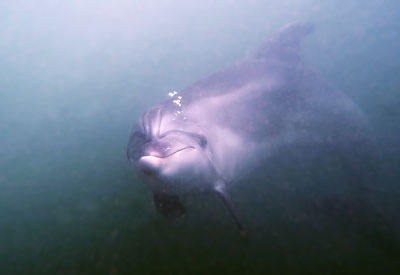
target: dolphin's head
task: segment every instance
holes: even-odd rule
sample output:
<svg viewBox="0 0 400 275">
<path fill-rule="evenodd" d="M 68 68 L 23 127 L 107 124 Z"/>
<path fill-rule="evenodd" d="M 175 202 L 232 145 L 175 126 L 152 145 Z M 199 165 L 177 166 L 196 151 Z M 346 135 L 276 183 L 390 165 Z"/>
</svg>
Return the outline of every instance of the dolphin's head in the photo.
<svg viewBox="0 0 400 275">
<path fill-rule="evenodd" d="M 128 158 L 133 166 L 137 168 L 144 177 L 153 191 L 169 194 L 179 194 L 205 188 L 212 183 L 212 178 L 215 174 L 214 169 L 210 162 L 210 150 L 207 138 L 198 128 L 184 126 L 183 122 L 172 119 L 168 114 L 164 114 L 160 108 L 156 108 L 145 113 L 142 117 L 140 122 L 134 129 L 130 137 L 128 148 Z"/>
</svg>

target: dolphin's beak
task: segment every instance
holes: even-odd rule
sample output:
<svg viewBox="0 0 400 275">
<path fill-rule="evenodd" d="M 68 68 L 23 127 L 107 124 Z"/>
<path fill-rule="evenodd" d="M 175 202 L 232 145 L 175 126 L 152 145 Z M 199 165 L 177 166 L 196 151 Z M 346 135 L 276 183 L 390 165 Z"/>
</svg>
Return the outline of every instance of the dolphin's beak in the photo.
<svg viewBox="0 0 400 275">
<path fill-rule="evenodd" d="M 139 160 L 139 169 L 144 173 L 147 175 L 151 175 L 155 176 L 159 173 L 162 161 L 162 158 L 157 157 L 153 156 L 142 156 Z"/>
<path fill-rule="evenodd" d="M 163 155 L 158 152 L 152 152 L 148 155 L 147 155 L 140 157 L 139 162 L 139 169 L 145 173 L 147 175 L 157 176 L 158 175 L 162 165 L 163 161 L 163 160 L 184 150 L 189 149 L 195 149 L 195 147 L 191 146 L 186 146 L 184 147 L 169 153 Z"/>
</svg>

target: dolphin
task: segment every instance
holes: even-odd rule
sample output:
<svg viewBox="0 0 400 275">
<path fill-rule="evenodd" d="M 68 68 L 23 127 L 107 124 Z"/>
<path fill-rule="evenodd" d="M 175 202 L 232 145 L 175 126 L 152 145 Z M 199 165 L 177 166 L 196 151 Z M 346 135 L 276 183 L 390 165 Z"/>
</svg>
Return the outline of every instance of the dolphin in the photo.
<svg viewBox="0 0 400 275">
<path fill-rule="evenodd" d="M 345 150 L 363 142 L 367 123 L 363 113 L 353 101 L 340 91 L 332 87 L 310 68 L 303 63 L 300 56 L 300 42 L 315 29 L 311 23 L 296 22 L 285 26 L 251 55 L 223 70 L 207 77 L 180 91 L 171 91 L 165 100 L 143 114 L 134 126 L 129 139 L 127 154 L 130 162 L 139 172 L 152 190 L 155 205 L 159 212 L 170 218 L 181 217 L 186 211 L 180 200 L 181 195 L 212 189 L 223 201 L 240 231 L 244 236 L 246 232 L 236 213 L 231 197 L 228 190 L 234 183 L 243 182 L 283 151 L 297 151 L 305 155 L 310 151 L 326 147 Z"/>
</svg>

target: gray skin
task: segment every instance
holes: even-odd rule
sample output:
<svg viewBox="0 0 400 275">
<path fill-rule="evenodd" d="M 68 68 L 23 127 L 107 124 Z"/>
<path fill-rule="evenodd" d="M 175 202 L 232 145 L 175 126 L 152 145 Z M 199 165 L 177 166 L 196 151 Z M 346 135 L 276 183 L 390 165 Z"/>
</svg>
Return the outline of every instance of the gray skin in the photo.
<svg viewBox="0 0 400 275">
<path fill-rule="evenodd" d="M 233 183 L 243 181 L 283 151 L 307 155 L 324 148 L 345 151 L 349 149 L 357 150 L 367 143 L 367 122 L 361 110 L 349 98 L 339 91 L 331 87 L 315 73 L 300 61 L 300 42 L 314 29 L 311 24 L 297 22 L 282 28 L 276 36 L 269 40 L 253 55 L 220 72 L 213 74 L 182 91 L 169 93 L 169 97 L 153 109 L 145 112 L 134 127 L 128 145 L 128 157 L 132 165 L 137 168 L 153 191 L 155 204 L 158 210 L 167 217 L 175 218 L 184 215 L 185 209 L 179 200 L 179 195 L 213 189 L 223 200 L 242 234 L 246 233 L 235 212 L 232 201 L 227 190 Z"/>
</svg>

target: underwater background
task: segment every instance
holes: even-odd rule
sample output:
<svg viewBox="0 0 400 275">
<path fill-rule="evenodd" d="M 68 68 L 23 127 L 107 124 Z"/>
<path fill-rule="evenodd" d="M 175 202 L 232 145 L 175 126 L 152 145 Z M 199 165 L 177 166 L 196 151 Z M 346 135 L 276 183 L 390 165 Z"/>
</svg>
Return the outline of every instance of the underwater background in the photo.
<svg viewBox="0 0 400 275">
<path fill-rule="evenodd" d="M 376 274 L 380 272 L 395 274 L 400 270 L 400 138 L 400 2 L 394 0 L 368 1 L 266 0 L 174 1 L 36 0 L 4 0 L 0 5 L 0 274 L 267 274 L 335 274 L 353 273 Z M 248 55 L 282 26 L 297 20 L 314 22 L 315 32 L 303 42 L 303 60 L 356 102 L 369 117 L 379 150 L 380 180 L 371 197 L 385 222 L 385 229 L 380 230 L 379 225 L 369 231 L 350 229 L 342 219 L 331 220 L 311 215 L 306 203 L 319 193 L 309 178 L 320 179 L 319 184 L 331 177 L 342 177 L 334 162 L 328 170 L 320 165 L 287 167 L 276 164 L 261 175 L 254 175 L 254 181 L 242 183 L 231 191 L 250 238 L 242 239 L 223 205 L 213 193 L 198 194 L 184 198 L 188 211 L 184 218 L 173 222 L 166 220 L 157 213 L 153 205 L 151 192 L 132 170 L 126 158 L 126 147 L 132 125 L 143 111 L 165 98 L 168 92 L 185 88 L 189 84 Z"/>
</svg>

